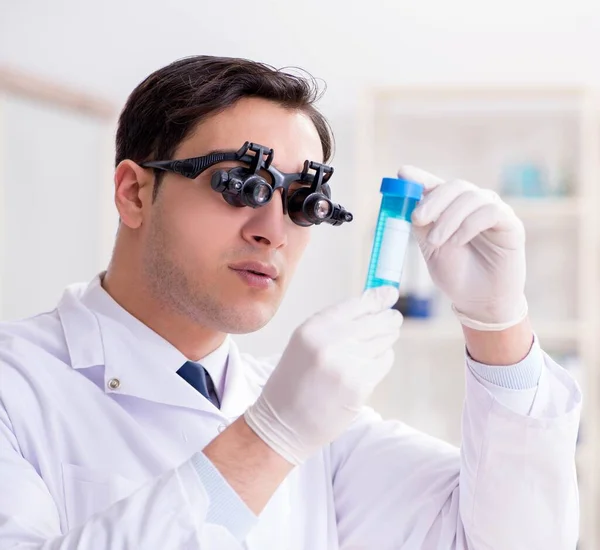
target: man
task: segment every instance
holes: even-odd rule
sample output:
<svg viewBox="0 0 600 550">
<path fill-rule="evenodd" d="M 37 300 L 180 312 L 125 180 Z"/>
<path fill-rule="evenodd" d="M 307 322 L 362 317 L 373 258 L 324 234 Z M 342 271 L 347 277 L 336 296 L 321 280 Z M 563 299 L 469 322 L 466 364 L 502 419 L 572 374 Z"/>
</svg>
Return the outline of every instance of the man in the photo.
<svg viewBox="0 0 600 550">
<path fill-rule="evenodd" d="M 314 107 L 315 93 L 310 81 L 247 60 L 195 57 L 176 62 L 152 74 L 133 91 L 120 117 L 116 145 L 115 200 L 121 221 L 109 269 L 90 283 L 68 288 L 55 311 L 0 328 L 0 550 L 193 549 L 503 549 L 569 549 L 576 545 L 578 512 L 574 457 L 581 394 L 572 379 L 541 350 L 527 319 L 523 226 L 498 196 L 462 181 L 444 182 L 415 168 L 402 168 L 401 175 L 424 184 L 427 194 L 413 214 L 414 229 L 435 283 L 448 295 L 465 332 L 467 385 L 461 451 L 397 422 L 384 422 L 363 404 L 391 367 L 402 316 L 392 308 L 397 291 L 383 287 L 319 312 L 295 331 L 279 362 L 274 366 L 240 354 L 227 334 L 252 332 L 267 323 L 276 311 L 308 239 L 312 222 L 348 222 L 348 213 L 333 201 L 336 185 L 327 166 L 332 147 L 327 123 Z"/>
</svg>

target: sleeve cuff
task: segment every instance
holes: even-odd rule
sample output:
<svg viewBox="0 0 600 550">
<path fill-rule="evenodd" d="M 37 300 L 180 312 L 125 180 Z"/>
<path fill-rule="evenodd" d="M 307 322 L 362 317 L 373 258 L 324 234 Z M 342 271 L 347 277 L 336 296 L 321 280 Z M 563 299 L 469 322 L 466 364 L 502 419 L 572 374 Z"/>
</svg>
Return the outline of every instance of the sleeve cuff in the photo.
<svg viewBox="0 0 600 550">
<path fill-rule="evenodd" d="M 191 457 L 191 463 L 199 477 L 202 484 L 209 498 L 209 507 L 205 521 L 223 526 L 239 541 L 243 541 L 251 529 L 257 522 L 257 518 L 241 499 L 238 494 L 234 491 L 208 458 L 203 453 L 199 452 Z"/>
<path fill-rule="evenodd" d="M 508 366 L 491 366 L 480 363 L 472 359 L 467 351 L 467 364 L 472 373 L 478 378 L 496 386 L 508 389 L 519 390 L 531 389 L 537 387 L 542 371 L 544 363 L 543 356 L 537 337 L 538 336 L 534 336 L 534 341 L 529 353 L 522 361 L 516 364 Z"/>
</svg>

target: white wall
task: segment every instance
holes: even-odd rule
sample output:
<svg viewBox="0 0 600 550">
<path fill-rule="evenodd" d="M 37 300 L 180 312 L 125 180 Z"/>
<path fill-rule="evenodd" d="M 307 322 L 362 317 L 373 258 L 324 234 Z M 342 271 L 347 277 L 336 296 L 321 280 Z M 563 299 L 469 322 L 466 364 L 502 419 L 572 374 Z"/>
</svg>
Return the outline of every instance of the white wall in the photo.
<svg viewBox="0 0 600 550">
<path fill-rule="evenodd" d="M 600 81 L 597 54 L 600 49 L 600 3 L 589 1 L 508 1 L 492 3 L 460 0 L 415 0 L 411 2 L 306 0 L 294 3 L 270 0 L 253 3 L 231 0 L 226 3 L 179 0 L 168 3 L 156 0 L 106 0 L 94 3 L 71 0 L 0 0 L 0 62 L 84 89 L 122 104 L 130 90 L 151 71 L 181 56 L 202 53 L 250 57 L 277 65 L 300 65 L 328 82 L 328 92 L 321 105 L 331 118 L 338 138 L 335 196 L 350 207 L 356 199 L 352 174 L 355 133 L 355 106 L 362 86 L 374 83 L 468 83 L 499 82 L 576 83 Z M 354 238 L 352 225 L 340 229 L 316 228 L 314 240 L 276 322 L 259 333 L 241 339 L 246 350 L 270 353 L 279 349 L 292 328 L 314 310 L 353 291 L 346 275 L 352 260 Z M 106 180 L 106 193 L 111 193 L 111 182 Z"/>
<path fill-rule="evenodd" d="M 65 285 L 76 280 L 88 280 L 97 272 L 102 257 L 108 257 L 102 234 L 106 231 L 103 208 L 109 188 L 102 188 L 110 175 L 105 164 L 108 155 L 100 153 L 107 149 L 106 125 L 98 119 L 79 115 L 65 109 L 48 109 L 48 105 L 26 99 L 8 96 L 0 105 L 0 133 L 3 142 L 2 155 L 5 161 L 0 163 L 0 186 L 4 187 L 0 215 L 0 235 L 4 234 L 4 247 L 0 274 L 1 288 L 0 311 L 2 319 L 15 319 L 52 309 L 61 295 Z"/>
</svg>

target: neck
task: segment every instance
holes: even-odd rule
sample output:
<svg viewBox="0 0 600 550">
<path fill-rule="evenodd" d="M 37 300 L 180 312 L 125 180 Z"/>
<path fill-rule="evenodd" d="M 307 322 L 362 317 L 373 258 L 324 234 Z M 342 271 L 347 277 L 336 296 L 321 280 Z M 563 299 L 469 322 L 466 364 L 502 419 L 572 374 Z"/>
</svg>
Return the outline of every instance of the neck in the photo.
<svg viewBox="0 0 600 550">
<path fill-rule="evenodd" d="M 102 285 L 104 289 L 120 306 L 170 343 L 189 359 L 196 361 L 206 356 L 219 347 L 225 340 L 226 334 L 194 323 L 189 319 L 165 307 L 165 305 L 154 297 L 137 268 L 133 265 L 125 265 L 129 263 L 114 257 L 102 279 Z"/>
</svg>

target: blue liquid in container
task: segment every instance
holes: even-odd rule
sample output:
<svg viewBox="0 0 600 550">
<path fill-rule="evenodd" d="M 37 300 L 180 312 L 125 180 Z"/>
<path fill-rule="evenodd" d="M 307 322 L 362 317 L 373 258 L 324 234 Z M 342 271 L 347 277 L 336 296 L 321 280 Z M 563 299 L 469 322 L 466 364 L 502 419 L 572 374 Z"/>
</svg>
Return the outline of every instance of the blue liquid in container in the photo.
<svg viewBox="0 0 600 550">
<path fill-rule="evenodd" d="M 423 185 L 401 178 L 383 178 L 381 186 L 382 198 L 373 245 L 365 289 L 388 285 L 399 288 L 405 256 L 411 229 L 411 215 L 423 193 Z"/>
</svg>

